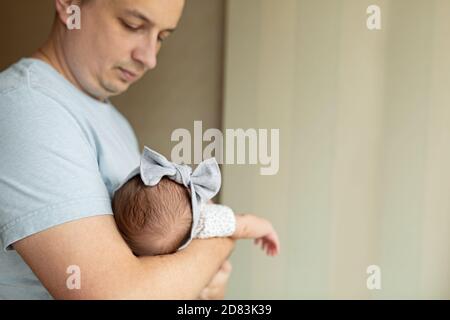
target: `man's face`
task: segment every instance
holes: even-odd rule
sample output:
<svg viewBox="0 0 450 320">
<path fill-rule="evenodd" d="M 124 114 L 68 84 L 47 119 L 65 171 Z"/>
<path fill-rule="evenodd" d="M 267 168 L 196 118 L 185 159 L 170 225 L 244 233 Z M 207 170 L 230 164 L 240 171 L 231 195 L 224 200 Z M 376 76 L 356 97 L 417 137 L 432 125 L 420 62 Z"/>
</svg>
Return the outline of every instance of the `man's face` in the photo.
<svg viewBox="0 0 450 320">
<path fill-rule="evenodd" d="M 91 95 L 102 99 L 122 93 L 128 89 L 130 85 L 142 77 L 148 70 L 156 67 L 158 53 L 161 47 L 161 42 L 168 37 L 176 27 L 181 16 L 184 5 L 184 0 L 91 0 L 81 5 L 81 30 L 68 30 L 63 40 L 63 45 L 69 69 L 81 87 Z"/>
</svg>

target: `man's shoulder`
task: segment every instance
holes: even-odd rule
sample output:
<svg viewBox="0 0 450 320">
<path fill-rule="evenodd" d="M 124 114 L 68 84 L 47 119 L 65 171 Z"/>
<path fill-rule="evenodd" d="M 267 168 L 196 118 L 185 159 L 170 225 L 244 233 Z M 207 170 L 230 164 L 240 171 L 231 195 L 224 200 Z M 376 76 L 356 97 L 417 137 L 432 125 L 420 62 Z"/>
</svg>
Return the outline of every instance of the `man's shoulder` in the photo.
<svg viewBox="0 0 450 320">
<path fill-rule="evenodd" d="M 40 138 L 38 139 L 53 138 L 57 138 L 57 136 L 75 136 L 80 134 L 79 124 L 70 112 L 56 99 L 38 87 L 30 85 L 30 70 L 23 66 L 14 65 L 0 74 L 0 135 L 15 136 L 14 140 Z"/>
<path fill-rule="evenodd" d="M 64 101 L 69 101 L 70 91 L 66 89 L 67 84 L 63 81 L 62 77 L 57 74 L 57 72 L 43 62 L 36 59 L 28 58 L 23 58 L 0 73 L 0 105 L 16 106 L 25 104 L 27 107 L 31 102 L 36 109 L 42 104 L 46 107 L 50 104 L 64 104 Z"/>
<path fill-rule="evenodd" d="M 24 124 L 23 121 L 33 121 L 34 124 L 43 123 L 43 118 L 47 119 L 47 122 L 67 117 L 71 119 L 71 116 L 57 101 L 45 93 L 25 85 L 17 85 L 6 88 L 0 92 L 0 122 L 6 122 L 20 124 L 20 123 Z"/>
<path fill-rule="evenodd" d="M 0 106 L 13 106 L 17 105 L 28 104 L 35 98 L 39 100 L 44 99 L 52 99 L 37 87 L 32 85 L 38 81 L 37 77 L 33 77 L 33 71 L 32 73 L 33 64 L 29 61 L 22 59 L 9 67 L 0 73 Z"/>
<path fill-rule="evenodd" d="M 29 59 L 23 59 L 12 65 L 0 73 L 0 112 L 3 116 L 3 120 L 13 117 L 11 120 L 18 121 L 22 118 L 35 118 L 40 115 L 45 115 L 48 120 L 55 116 L 70 116 L 64 107 L 62 101 L 65 99 L 58 99 L 63 94 L 52 94 L 52 83 L 39 73 L 34 62 Z"/>
<path fill-rule="evenodd" d="M 4 95 L 15 91 L 28 86 L 29 82 L 29 64 L 24 62 L 26 61 L 20 60 L 1 72 L 0 73 L 0 95 Z"/>
</svg>

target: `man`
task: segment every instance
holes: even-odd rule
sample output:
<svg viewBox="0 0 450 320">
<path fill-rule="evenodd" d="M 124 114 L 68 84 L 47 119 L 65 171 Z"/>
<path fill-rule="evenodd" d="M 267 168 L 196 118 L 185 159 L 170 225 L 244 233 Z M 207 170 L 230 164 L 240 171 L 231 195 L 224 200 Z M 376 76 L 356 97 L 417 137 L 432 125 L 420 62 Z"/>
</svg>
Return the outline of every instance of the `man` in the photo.
<svg viewBox="0 0 450 320">
<path fill-rule="evenodd" d="M 23 59 L 0 74 L 0 131 L 2 151 L 0 155 L 0 239 L 3 250 L 0 254 L 0 298 L 13 299 L 130 299 L 213 299 L 222 298 L 232 266 L 226 261 L 233 247 L 233 241 L 229 239 L 195 240 L 188 248 L 172 255 L 157 257 L 135 257 L 119 234 L 113 218 L 110 202 L 113 190 L 139 162 L 140 151 L 134 134 L 128 123 L 108 101 L 109 97 L 123 93 L 131 85 L 156 66 L 156 58 L 162 43 L 176 28 L 184 6 L 184 0 L 55 0 L 56 8 L 55 22 L 49 39 L 31 58 Z M 67 26 L 73 4 L 81 8 L 81 29 L 70 30 Z"/>
</svg>

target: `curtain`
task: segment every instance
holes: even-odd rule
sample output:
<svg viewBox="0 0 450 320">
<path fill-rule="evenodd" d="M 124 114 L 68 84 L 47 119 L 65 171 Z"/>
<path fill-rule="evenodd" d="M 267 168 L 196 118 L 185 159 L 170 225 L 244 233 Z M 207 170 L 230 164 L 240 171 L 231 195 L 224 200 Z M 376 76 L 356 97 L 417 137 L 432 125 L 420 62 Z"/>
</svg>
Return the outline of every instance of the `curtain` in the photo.
<svg viewBox="0 0 450 320">
<path fill-rule="evenodd" d="M 280 129 L 279 172 L 271 176 L 261 175 L 259 165 L 224 165 L 221 200 L 239 213 L 253 213 L 271 220 L 280 235 L 282 247 L 279 257 L 267 257 L 249 241 L 239 241 L 231 259 L 234 267 L 227 298 L 276 299 L 333 299 L 450 298 L 450 0 L 227 0 L 227 12 L 223 122 L 223 128 Z M 368 30 L 366 23 L 370 4 L 381 8 L 381 30 Z M 381 288 L 369 291 L 367 268 L 372 265 L 379 267 Z"/>
</svg>

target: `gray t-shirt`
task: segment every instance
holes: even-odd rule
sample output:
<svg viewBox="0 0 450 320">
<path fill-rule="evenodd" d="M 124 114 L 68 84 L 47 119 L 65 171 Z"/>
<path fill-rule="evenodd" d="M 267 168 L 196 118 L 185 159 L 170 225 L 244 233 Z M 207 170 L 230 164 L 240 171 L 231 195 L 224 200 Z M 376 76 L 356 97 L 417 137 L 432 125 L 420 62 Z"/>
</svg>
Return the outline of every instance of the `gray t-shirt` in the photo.
<svg viewBox="0 0 450 320">
<path fill-rule="evenodd" d="M 109 103 L 103 103 L 81 92 L 48 64 L 37 59 L 25 58 L 0 73 L 0 288 L 0 299 L 47 299 L 52 298 L 29 268 L 11 246 L 14 242 L 57 225 L 82 218 L 112 213 L 111 200 L 113 191 L 131 171 L 139 165 L 140 155 L 139 148 L 134 132 L 125 118 Z"/>
</svg>

